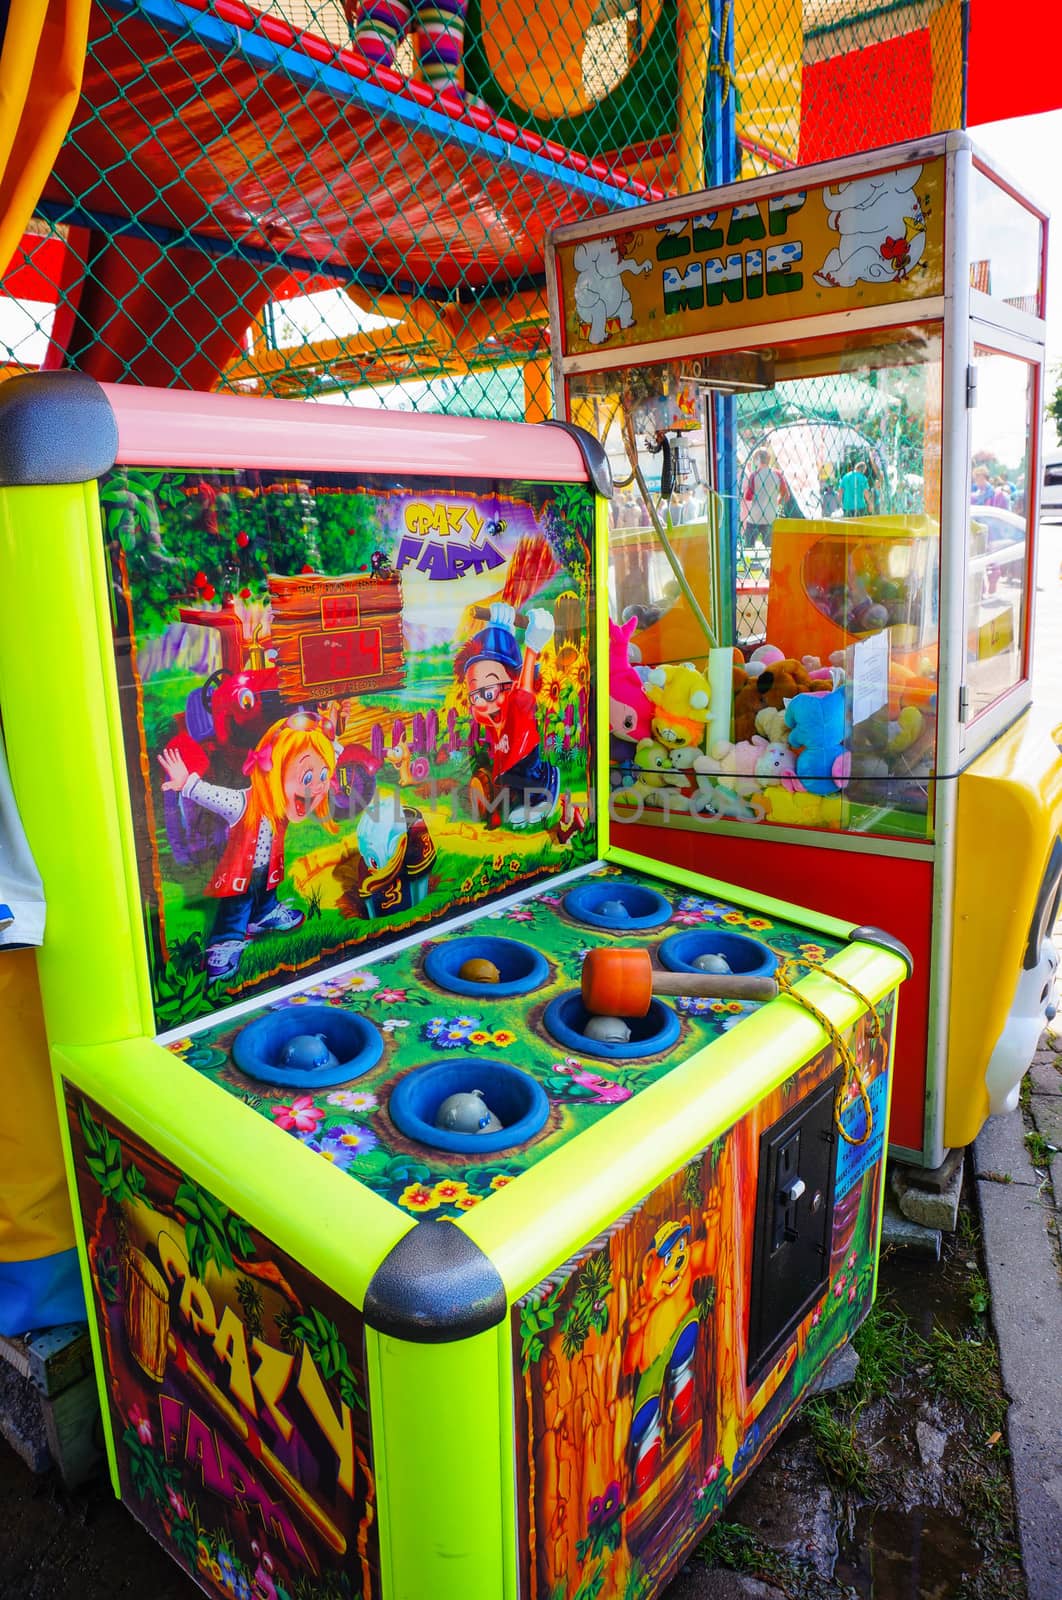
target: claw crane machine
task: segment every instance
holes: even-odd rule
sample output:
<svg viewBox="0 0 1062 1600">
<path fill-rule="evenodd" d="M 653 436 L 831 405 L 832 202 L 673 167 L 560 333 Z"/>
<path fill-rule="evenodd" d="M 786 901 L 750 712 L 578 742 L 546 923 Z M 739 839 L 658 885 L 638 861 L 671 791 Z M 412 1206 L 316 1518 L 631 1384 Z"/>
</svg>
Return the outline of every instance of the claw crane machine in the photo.
<svg viewBox="0 0 1062 1600">
<path fill-rule="evenodd" d="M 618 487 L 609 534 L 611 843 L 891 929 L 916 957 L 900 1020 L 890 1149 L 913 1166 L 935 1170 L 976 1135 L 987 1116 L 1012 1106 L 1052 1003 L 1057 958 L 1050 940 L 1062 876 L 1062 763 L 1029 714 L 1044 349 L 1045 214 L 958 132 L 692 195 L 558 230 L 548 256 L 557 409 L 597 433 L 609 453 Z"/>
</svg>

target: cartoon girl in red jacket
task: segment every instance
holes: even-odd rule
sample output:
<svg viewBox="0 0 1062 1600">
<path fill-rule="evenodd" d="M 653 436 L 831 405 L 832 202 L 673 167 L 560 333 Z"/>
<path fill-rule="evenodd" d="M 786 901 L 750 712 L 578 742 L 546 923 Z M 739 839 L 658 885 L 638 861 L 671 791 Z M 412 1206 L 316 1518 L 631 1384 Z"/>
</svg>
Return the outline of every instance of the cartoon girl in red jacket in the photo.
<svg viewBox="0 0 1062 1600">
<path fill-rule="evenodd" d="M 176 746 L 171 746 L 158 757 L 167 777 L 161 786 L 222 817 L 229 829 L 225 850 L 205 894 L 219 901 L 206 949 L 206 971 L 212 980 L 226 979 L 238 971 L 247 940 L 261 934 L 292 931 L 304 921 L 304 913 L 277 898 L 276 889 L 285 875 L 284 844 L 287 826 L 317 814 L 330 832 L 338 831 L 329 814 L 329 790 L 337 759 L 334 742 L 317 716 L 301 711 L 272 725 L 248 756 L 242 770 L 251 777 L 249 789 L 234 789 L 211 784 L 189 769 Z"/>
</svg>

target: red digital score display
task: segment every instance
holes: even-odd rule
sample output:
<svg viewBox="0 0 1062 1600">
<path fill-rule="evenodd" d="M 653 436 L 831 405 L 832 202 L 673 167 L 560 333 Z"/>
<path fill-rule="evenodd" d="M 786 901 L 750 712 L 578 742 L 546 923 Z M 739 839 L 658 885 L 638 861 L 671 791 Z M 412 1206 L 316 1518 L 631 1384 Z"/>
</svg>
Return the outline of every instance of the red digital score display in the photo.
<svg viewBox="0 0 1062 1600">
<path fill-rule="evenodd" d="M 342 628 L 356 628 L 361 622 L 359 597 L 354 594 L 343 593 L 323 597 L 321 601 L 321 625 L 323 630 L 330 631 Z"/>
<path fill-rule="evenodd" d="M 383 670 L 382 634 L 380 628 L 351 628 L 302 635 L 300 643 L 303 682 L 308 686 L 323 686 L 342 682 L 354 688 L 360 680 L 377 678 Z"/>
</svg>

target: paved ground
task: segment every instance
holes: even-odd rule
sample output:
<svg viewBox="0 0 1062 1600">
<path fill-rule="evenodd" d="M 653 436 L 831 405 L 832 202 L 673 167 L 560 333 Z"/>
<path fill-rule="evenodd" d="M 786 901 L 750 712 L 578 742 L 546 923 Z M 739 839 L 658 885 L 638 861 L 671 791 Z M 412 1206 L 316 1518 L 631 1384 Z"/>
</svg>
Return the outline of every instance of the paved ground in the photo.
<svg viewBox="0 0 1062 1600">
<path fill-rule="evenodd" d="M 1061 1600 L 1062 1587 L 1062 1292 L 1058 1254 L 1062 1168 L 1062 1056 L 1050 1047 L 1040 1050 L 1028 1080 L 1027 1111 L 989 1120 L 975 1144 L 973 1162 L 982 1221 L 984 1257 L 990 1286 L 1004 1387 L 1010 1399 L 1007 1423 L 1022 1553 L 1030 1600 Z M 1048 1035 L 1062 1051 L 1062 1035 Z"/>
</svg>

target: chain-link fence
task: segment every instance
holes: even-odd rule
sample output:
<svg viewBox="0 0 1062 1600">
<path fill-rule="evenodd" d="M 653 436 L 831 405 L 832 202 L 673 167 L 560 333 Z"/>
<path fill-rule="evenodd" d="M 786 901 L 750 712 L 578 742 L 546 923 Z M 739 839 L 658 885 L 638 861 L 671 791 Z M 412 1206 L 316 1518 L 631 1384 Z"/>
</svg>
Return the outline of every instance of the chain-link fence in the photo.
<svg viewBox="0 0 1062 1600">
<path fill-rule="evenodd" d="M 746 176 L 919 135 L 961 122 L 962 0 L 542 0 L 273 0 L 256 10 L 238 0 L 93 0 L 81 99 L 23 240 L 2 281 L 0 356 L 8 371 L 73 366 L 100 378 L 518 418 L 550 411 L 543 245 L 550 226 L 729 176 Z"/>
</svg>

